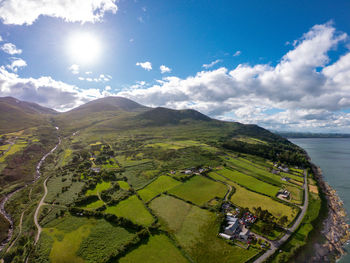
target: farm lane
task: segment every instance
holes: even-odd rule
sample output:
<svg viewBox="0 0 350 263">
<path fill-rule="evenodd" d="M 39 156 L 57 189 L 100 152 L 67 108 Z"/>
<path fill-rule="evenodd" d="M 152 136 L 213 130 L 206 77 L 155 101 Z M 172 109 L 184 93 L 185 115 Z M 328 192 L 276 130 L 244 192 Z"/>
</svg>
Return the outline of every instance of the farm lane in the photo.
<svg viewBox="0 0 350 263">
<path fill-rule="evenodd" d="M 308 207 L 308 185 L 307 174 L 304 170 L 304 184 L 303 186 L 305 194 L 305 198 L 304 203 L 302 207 L 302 210 L 297 219 L 294 223 L 293 226 L 287 229 L 287 232 L 283 237 L 276 241 L 272 242 L 264 238 L 264 240 L 268 241 L 269 242 L 271 246 L 269 250 L 260 257 L 253 262 L 256 263 L 261 263 L 266 261 L 269 257 L 273 255 L 282 244 L 287 241 L 293 232 L 298 228 L 304 217 Z M 257 236 L 259 235 L 254 234 Z M 260 235 L 259 238 L 261 237 Z"/>
</svg>

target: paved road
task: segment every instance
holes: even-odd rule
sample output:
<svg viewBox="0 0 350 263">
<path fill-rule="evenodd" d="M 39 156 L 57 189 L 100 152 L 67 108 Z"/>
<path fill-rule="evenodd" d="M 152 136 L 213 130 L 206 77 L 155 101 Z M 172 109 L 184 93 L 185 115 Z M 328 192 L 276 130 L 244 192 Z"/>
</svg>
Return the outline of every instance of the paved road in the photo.
<svg viewBox="0 0 350 263">
<path fill-rule="evenodd" d="M 47 177 L 44 182 L 43 184 L 45 192 L 43 196 L 38 205 L 34 215 L 34 222 L 36 226 L 38 231 L 37 232 L 36 237 L 35 235 L 35 240 L 34 245 L 38 242 L 42 229 L 38 221 L 38 217 L 40 210 L 41 206 L 45 204 L 44 201 L 48 192 L 46 183 L 49 178 L 50 177 Z"/>
<path fill-rule="evenodd" d="M 303 206 L 301 207 L 301 211 L 297 219 L 294 223 L 293 226 L 287 229 L 287 233 L 280 239 L 274 242 L 268 241 L 269 242 L 271 246 L 269 250 L 256 260 L 255 259 L 254 263 L 261 263 L 265 261 L 276 252 L 277 249 L 285 242 L 286 242 L 291 235 L 299 226 L 301 222 L 304 217 L 308 207 L 308 187 L 307 174 L 304 170 L 304 186 L 303 184 L 304 191 L 304 195 L 305 197 Z M 256 235 L 259 237 L 261 236 Z"/>
</svg>

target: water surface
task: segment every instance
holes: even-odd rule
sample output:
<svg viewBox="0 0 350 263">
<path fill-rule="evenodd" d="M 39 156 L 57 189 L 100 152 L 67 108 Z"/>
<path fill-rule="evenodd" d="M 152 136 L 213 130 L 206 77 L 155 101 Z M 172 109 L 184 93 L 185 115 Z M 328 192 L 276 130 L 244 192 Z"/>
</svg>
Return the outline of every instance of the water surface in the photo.
<svg viewBox="0 0 350 263">
<path fill-rule="evenodd" d="M 314 163 L 322 169 L 324 178 L 337 192 L 339 196 L 344 203 L 344 206 L 349 216 L 350 214 L 350 138 L 300 138 L 289 139 L 290 141 L 306 150 Z M 338 262 L 349 263 L 350 261 L 350 255 L 348 254 Z M 350 246 L 347 246 L 348 253 L 350 250 Z M 347 223 L 350 223 L 349 218 Z"/>
</svg>

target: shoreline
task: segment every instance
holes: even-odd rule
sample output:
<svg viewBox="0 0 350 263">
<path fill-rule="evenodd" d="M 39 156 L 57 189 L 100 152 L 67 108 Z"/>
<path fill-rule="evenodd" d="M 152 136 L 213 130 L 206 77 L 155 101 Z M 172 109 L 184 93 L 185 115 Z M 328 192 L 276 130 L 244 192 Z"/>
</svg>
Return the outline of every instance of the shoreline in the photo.
<svg viewBox="0 0 350 263">
<path fill-rule="evenodd" d="M 315 179 L 318 183 L 318 185 L 327 203 L 327 215 L 322 224 L 322 230 L 320 235 L 325 238 L 324 242 L 317 241 L 312 244 L 314 254 L 309 262 L 333 262 L 341 258 L 346 252 L 344 246 L 350 238 L 350 227 L 347 221 L 347 214 L 343 206 L 343 201 L 339 197 L 335 190 L 324 180 L 321 168 L 310 162 L 314 175 Z"/>
</svg>

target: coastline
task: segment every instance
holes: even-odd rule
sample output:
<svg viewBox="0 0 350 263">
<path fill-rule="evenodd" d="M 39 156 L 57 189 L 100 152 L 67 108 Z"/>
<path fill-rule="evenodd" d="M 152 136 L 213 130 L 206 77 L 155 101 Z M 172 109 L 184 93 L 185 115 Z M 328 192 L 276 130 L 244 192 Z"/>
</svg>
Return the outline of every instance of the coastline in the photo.
<svg viewBox="0 0 350 263">
<path fill-rule="evenodd" d="M 318 241 L 312 244 L 314 250 L 314 254 L 309 262 L 333 262 L 338 259 L 342 256 L 346 254 L 346 252 L 343 248 L 345 244 L 350 238 L 350 227 L 347 223 L 347 215 L 341 200 L 334 189 L 325 181 L 323 177 L 321 168 L 310 162 L 314 175 L 314 176 L 318 183 L 319 187 L 323 194 L 327 202 L 327 214 L 326 219 L 324 219 L 322 223 L 323 225 L 322 230 L 320 234 L 325 238 L 325 242 Z"/>
</svg>

